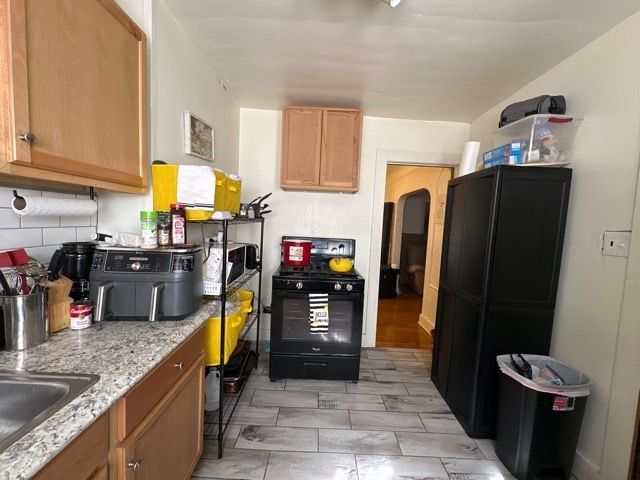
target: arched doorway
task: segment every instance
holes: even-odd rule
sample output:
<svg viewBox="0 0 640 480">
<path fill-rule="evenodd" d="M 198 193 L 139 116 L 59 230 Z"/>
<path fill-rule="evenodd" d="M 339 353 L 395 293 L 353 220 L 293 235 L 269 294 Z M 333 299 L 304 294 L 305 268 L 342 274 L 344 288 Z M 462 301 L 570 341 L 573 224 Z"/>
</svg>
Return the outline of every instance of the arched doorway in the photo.
<svg viewBox="0 0 640 480">
<path fill-rule="evenodd" d="M 381 234 L 381 260 L 376 335 L 376 346 L 400 348 L 429 348 L 431 343 L 429 332 L 434 325 L 438 290 L 440 259 L 447 183 L 451 176 L 451 169 L 439 167 L 402 165 L 388 165 L 385 187 L 383 226 Z"/>
<path fill-rule="evenodd" d="M 399 248 L 399 277 L 398 286 L 400 294 L 414 293 L 422 298 L 424 290 L 424 284 L 426 253 L 428 236 L 430 203 L 431 195 L 427 189 L 421 189 L 402 195 L 398 207 L 402 209 L 402 215 L 398 215 L 399 221 L 396 227 L 396 242 Z"/>
</svg>

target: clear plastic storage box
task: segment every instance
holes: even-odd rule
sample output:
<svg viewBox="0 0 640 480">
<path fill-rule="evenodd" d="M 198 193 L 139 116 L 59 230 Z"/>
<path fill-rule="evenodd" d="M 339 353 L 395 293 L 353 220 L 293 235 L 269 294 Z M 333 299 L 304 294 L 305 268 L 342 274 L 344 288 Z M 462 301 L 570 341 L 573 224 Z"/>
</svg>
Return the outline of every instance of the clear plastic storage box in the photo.
<svg viewBox="0 0 640 480">
<path fill-rule="evenodd" d="M 518 164 L 550 166 L 560 166 L 565 165 L 573 161 L 571 154 L 575 135 L 580 119 L 572 116 L 562 115 L 539 114 L 529 116 L 500 128 L 493 133 L 494 148 L 509 144 L 519 143 L 521 152 Z"/>
</svg>

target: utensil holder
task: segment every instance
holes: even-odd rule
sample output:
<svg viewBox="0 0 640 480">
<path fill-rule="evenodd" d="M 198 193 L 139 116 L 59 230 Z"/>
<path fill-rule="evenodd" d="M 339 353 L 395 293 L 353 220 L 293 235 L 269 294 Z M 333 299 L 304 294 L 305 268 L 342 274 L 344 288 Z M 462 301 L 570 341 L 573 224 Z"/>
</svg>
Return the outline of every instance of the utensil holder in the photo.
<svg viewBox="0 0 640 480">
<path fill-rule="evenodd" d="M 26 295 L 8 296 L 0 296 L 0 346 L 2 350 L 18 351 L 33 347 L 43 343 L 48 339 L 49 333 L 48 310 L 48 295 L 46 290 L 41 292 Z"/>
</svg>

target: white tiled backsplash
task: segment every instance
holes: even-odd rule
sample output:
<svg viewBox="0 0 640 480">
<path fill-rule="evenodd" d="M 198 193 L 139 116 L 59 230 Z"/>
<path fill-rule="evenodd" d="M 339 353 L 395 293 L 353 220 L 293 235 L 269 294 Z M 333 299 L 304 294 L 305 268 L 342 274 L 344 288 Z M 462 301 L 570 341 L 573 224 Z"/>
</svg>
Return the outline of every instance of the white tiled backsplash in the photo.
<svg viewBox="0 0 640 480">
<path fill-rule="evenodd" d="M 56 249 L 65 242 L 90 240 L 92 235 L 96 232 L 97 217 L 68 216 L 60 217 L 21 217 L 12 212 L 11 205 L 13 197 L 13 188 L 0 187 L 0 250 L 24 247 L 30 256 L 43 263 L 47 264 Z M 26 196 L 37 196 L 75 198 L 88 198 L 88 196 L 26 189 L 20 188 L 17 193 Z"/>
</svg>

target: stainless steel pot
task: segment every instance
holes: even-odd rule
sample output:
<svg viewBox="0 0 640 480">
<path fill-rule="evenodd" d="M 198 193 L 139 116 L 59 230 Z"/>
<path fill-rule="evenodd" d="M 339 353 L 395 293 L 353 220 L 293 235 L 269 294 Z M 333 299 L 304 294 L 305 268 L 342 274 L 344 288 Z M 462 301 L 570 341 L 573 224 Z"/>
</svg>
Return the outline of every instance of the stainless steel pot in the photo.
<svg viewBox="0 0 640 480">
<path fill-rule="evenodd" d="M 47 304 L 48 296 L 46 291 L 26 295 L 0 296 L 0 346 L 2 350 L 9 350 L 13 351 L 22 350 L 36 346 L 47 341 L 49 334 L 48 311 Z"/>
</svg>

